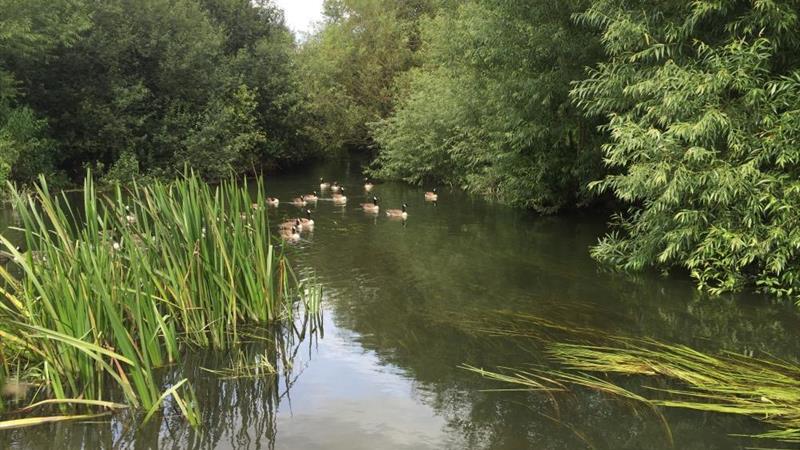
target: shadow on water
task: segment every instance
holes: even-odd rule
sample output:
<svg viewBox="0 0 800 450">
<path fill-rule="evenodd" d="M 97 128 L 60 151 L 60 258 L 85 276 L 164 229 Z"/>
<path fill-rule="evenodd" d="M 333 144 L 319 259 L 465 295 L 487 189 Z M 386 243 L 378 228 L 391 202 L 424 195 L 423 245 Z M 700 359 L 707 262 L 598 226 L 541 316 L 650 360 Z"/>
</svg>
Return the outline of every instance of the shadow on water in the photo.
<svg viewBox="0 0 800 450">
<path fill-rule="evenodd" d="M 800 352 L 800 320 L 794 306 L 746 295 L 709 299 L 698 293 L 684 276 L 665 277 L 649 274 L 634 277 L 603 271 L 589 258 L 587 248 L 605 231 L 605 217 L 582 213 L 560 217 L 537 217 L 440 187 L 438 204 L 424 202 L 423 189 L 397 183 L 378 184 L 368 196 L 361 187 L 362 174 L 356 162 L 327 164 L 268 179 L 268 194 L 281 198 L 282 204 L 271 212 L 274 223 L 302 215 L 300 209 L 284 202 L 292 197 L 318 189 L 319 176 L 347 186 L 348 205 L 334 205 L 328 192 L 311 208 L 316 228 L 291 247 L 293 263 L 324 285 L 325 336 L 318 340 L 297 340 L 289 376 L 275 355 L 279 375 L 257 379 L 220 379 L 198 368 L 223 367 L 229 355 L 197 354 L 187 364 L 203 416 L 200 430 L 191 430 L 177 417 L 129 430 L 116 421 L 93 424 L 62 424 L 0 434 L 0 448 L 50 448 L 54 438 L 72 448 L 210 448 L 233 449 L 286 448 L 374 449 L 475 448 L 479 449 L 572 448 L 625 449 L 653 448 L 708 449 L 742 448 L 754 443 L 730 434 L 764 431 L 754 420 L 717 414 L 664 410 L 664 420 L 647 409 L 594 392 L 578 390 L 557 394 L 485 391 L 505 387 L 458 368 L 462 364 L 488 368 L 548 363 L 542 348 L 520 339 L 469 332 L 459 318 L 483 318 L 501 310 L 535 315 L 568 328 L 590 328 L 617 335 L 657 339 L 707 351 L 764 352 L 793 361 Z M 358 209 L 375 194 L 384 209 L 408 203 L 409 219 L 404 223 Z M 254 343 L 253 355 L 263 351 Z"/>
</svg>

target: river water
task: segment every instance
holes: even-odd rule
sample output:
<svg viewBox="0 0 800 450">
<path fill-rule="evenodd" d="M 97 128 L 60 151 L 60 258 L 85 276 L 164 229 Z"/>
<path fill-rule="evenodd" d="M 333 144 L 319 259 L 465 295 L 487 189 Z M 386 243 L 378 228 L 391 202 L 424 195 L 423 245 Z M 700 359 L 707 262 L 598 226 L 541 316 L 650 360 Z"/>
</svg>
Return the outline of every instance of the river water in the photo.
<svg viewBox="0 0 800 450">
<path fill-rule="evenodd" d="M 358 205 L 366 200 L 357 163 L 343 162 L 320 165 L 297 172 L 267 178 L 268 194 L 285 199 L 317 188 L 320 176 L 347 186 L 348 205 L 341 207 L 324 198 L 313 207 L 316 229 L 290 248 L 293 262 L 303 276 L 313 277 L 323 286 L 323 329 L 286 342 L 283 358 L 293 357 L 276 378 L 222 379 L 198 368 L 224 366 L 229 355 L 195 354 L 183 369 L 195 387 L 203 417 L 203 427 L 192 431 L 180 417 L 171 414 L 138 428 L 118 419 L 44 426 L 0 433 L 0 449 L 84 448 L 237 449 L 582 449 L 730 449 L 753 445 L 752 441 L 730 435 L 765 431 L 754 419 L 667 409 L 660 416 L 638 405 L 583 390 L 552 394 L 495 390 L 507 387 L 459 368 L 463 364 L 492 369 L 500 366 L 521 367 L 546 360 L 538 343 L 473 333 L 458 320 L 512 311 L 535 315 L 566 327 L 583 327 L 623 336 L 651 338 L 709 351 L 762 352 L 794 361 L 800 353 L 800 318 L 794 306 L 751 294 L 710 299 L 698 293 L 684 274 L 631 276 L 604 271 L 588 256 L 588 248 L 605 231 L 606 214 L 595 212 L 544 218 L 441 188 L 438 204 L 425 203 L 422 189 L 399 183 L 379 183 L 374 190 L 384 208 L 408 204 L 409 217 L 406 223 L 364 213 Z M 284 203 L 273 212 L 275 220 L 298 216 L 299 209 Z M 631 383 L 658 383 L 650 380 L 622 380 Z"/>
</svg>

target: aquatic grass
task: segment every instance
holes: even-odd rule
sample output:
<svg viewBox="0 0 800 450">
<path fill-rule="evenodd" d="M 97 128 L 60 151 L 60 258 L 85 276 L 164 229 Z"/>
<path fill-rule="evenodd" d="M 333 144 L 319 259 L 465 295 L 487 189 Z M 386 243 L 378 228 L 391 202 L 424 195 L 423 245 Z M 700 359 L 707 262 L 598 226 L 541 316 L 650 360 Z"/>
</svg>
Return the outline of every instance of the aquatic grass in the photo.
<svg viewBox="0 0 800 450">
<path fill-rule="evenodd" d="M 664 421 L 656 407 L 680 408 L 753 417 L 777 429 L 753 437 L 800 444 L 800 365 L 775 359 L 757 358 L 728 352 L 718 355 L 700 352 L 687 346 L 662 343 L 654 340 L 625 338 L 583 328 L 570 329 L 528 314 L 497 312 L 461 322 L 462 328 L 486 335 L 528 339 L 543 347 L 550 362 L 558 366 L 531 366 L 527 369 L 502 367 L 490 371 L 465 364 L 461 367 L 484 377 L 529 391 L 542 391 L 551 395 L 569 385 L 578 386 L 647 405 Z M 614 376 L 633 376 L 656 377 L 669 381 L 673 387 L 642 386 L 641 392 L 625 388 Z"/>
<path fill-rule="evenodd" d="M 0 246 L 14 261 L 7 267 L 0 267 L 0 338 L 0 388 L 5 377 L 16 377 L 46 387 L 33 397 L 105 401 L 110 388 L 120 393 L 131 407 L 146 409 L 148 419 L 169 396 L 192 424 L 198 422 L 189 381 L 184 379 L 163 388 L 158 384 L 156 370 L 178 362 L 187 346 L 224 350 L 238 344 L 240 326 L 294 320 L 297 302 L 306 290 L 296 278 L 279 243 L 272 243 L 262 179 L 258 177 L 254 196 L 245 182 L 227 181 L 212 187 L 189 172 L 182 179 L 169 183 L 156 182 L 145 187 L 134 185 L 127 191 L 117 186 L 110 195 L 99 195 L 90 174 L 85 181 L 81 204 L 70 202 L 66 194 L 52 194 L 43 178 L 30 194 L 10 187 L 12 202 L 20 217 L 23 251 L 1 235 Z M 64 401 L 55 406 L 63 412 L 69 406 Z M 71 407 L 92 405 L 73 401 Z M 0 412 L 7 408 L 0 398 Z"/>
<path fill-rule="evenodd" d="M 570 372 L 555 373 L 556 378 L 589 388 L 601 390 L 656 406 L 660 406 L 749 416 L 780 428 L 776 431 L 756 436 L 800 444 L 800 366 L 784 362 L 751 357 L 729 353 L 717 356 L 699 352 L 686 346 L 665 344 L 650 340 L 638 342 L 623 340 L 623 346 L 592 346 L 558 343 L 551 346 L 550 355 Z M 616 384 L 587 374 L 592 372 L 628 375 L 657 376 L 676 382 L 684 388 L 645 388 L 661 393 L 663 398 L 647 398 L 620 387 Z"/>
<path fill-rule="evenodd" d="M 70 421 L 83 421 L 90 420 L 106 416 L 108 416 L 108 413 L 99 413 L 97 414 L 67 415 L 63 416 L 57 416 L 35 417 L 2 421 L 0 421 L 0 431 L 12 429 L 29 427 L 52 423 Z"/>
<path fill-rule="evenodd" d="M 213 369 L 201 367 L 202 370 L 224 379 L 254 378 L 259 377 L 277 375 L 277 370 L 274 364 L 270 361 L 268 353 L 257 354 L 251 358 L 246 355 L 241 349 L 236 354 L 235 358 L 231 359 L 230 366 L 222 369 Z"/>
</svg>

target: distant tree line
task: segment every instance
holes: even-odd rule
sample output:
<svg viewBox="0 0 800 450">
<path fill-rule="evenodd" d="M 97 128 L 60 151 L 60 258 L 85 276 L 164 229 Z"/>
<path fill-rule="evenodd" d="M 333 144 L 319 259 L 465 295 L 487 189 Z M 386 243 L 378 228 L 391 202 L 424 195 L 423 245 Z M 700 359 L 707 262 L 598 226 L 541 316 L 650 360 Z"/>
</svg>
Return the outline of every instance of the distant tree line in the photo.
<svg viewBox="0 0 800 450">
<path fill-rule="evenodd" d="M 544 213 L 588 205 L 605 195 L 619 204 L 610 233 L 591 251 L 598 260 L 626 269 L 687 270 L 700 286 L 716 294 L 749 286 L 776 295 L 800 299 L 800 106 L 800 3 L 796 0 L 566 0 L 562 1 L 468 0 L 326 0 L 325 21 L 300 49 L 300 77 L 310 104 L 312 138 L 333 148 L 354 147 L 377 153 L 371 170 L 374 176 L 431 185 L 446 184 Z"/>
</svg>

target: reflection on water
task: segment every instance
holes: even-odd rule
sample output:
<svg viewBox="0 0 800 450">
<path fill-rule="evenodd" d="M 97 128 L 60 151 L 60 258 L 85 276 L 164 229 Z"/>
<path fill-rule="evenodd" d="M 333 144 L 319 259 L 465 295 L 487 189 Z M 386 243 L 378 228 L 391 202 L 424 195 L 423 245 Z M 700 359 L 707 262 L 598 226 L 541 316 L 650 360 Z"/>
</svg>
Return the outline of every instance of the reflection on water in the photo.
<svg viewBox="0 0 800 450">
<path fill-rule="evenodd" d="M 296 355 L 290 365 L 274 354 L 278 376 L 258 379 L 222 380 L 200 369 L 225 366 L 226 355 L 199 354 L 183 368 L 193 382 L 203 414 L 203 429 L 192 431 L 175 415 L 167 414 L 161 422 L 127 430 L 120 420 L 95 424 L 62 424 L 0 434 L 0 448 L 50 448 L 55 440 L 69 444 L 64 448 L 381 449 L 452 448 L 505 449 L 541 448 L 554 449 L 592 448 L 605 449 L 673 448 L 702 449 L 742 448 L 753 443 L 728 434 L 760 431 L 759 424 L 745 418 L 671 410 L 662 417 L 646 409 L 593 392 L 576 391 L 558 395 L 485 391 L 501 387 L 456 367 L 464 363 L 480 367 L 547 363 L 537 344 L 467 332 L 452 317 L 482 316 L 498 310 L 523 311 L 565 326 L 588 327 L 620 335 L 648 337 L 712 351 L 765 352 L 791 360 L 800 354 L 799 318 L 793 306 L 753 296 L 704 299 L 682 275 L 670 278 L 648 275 L 633 277 L 601 271 L 588 256 L 587 248 L 604 231 L 604 214 L 543 218 L 492 204 L 440 188 L 438 205 L 423 201 L 423 189 L 393 183 L 377 184 L 371 194 L 381 198 L 381 208 L 397 208 L 408 202 L 409 220 L 405 223 L 359 210 L 358 204 L 368 201 L 357 164 L 327 165 L 268 180 L 269 193 L 283 200 L 318 189 L 318 179 L 337 180 L 347 187 L 348 205 L 334 205 L 327 194 L 313 206 L 315 229 L 292 246 L 293 260 L 303 274 L 316 277 L 324 286 L 324 338 L 298 340 L 289 346 Z M 299 208 L 284 203 L 272 212 L 276 223 L 302 214 Z"/>
</svg>

